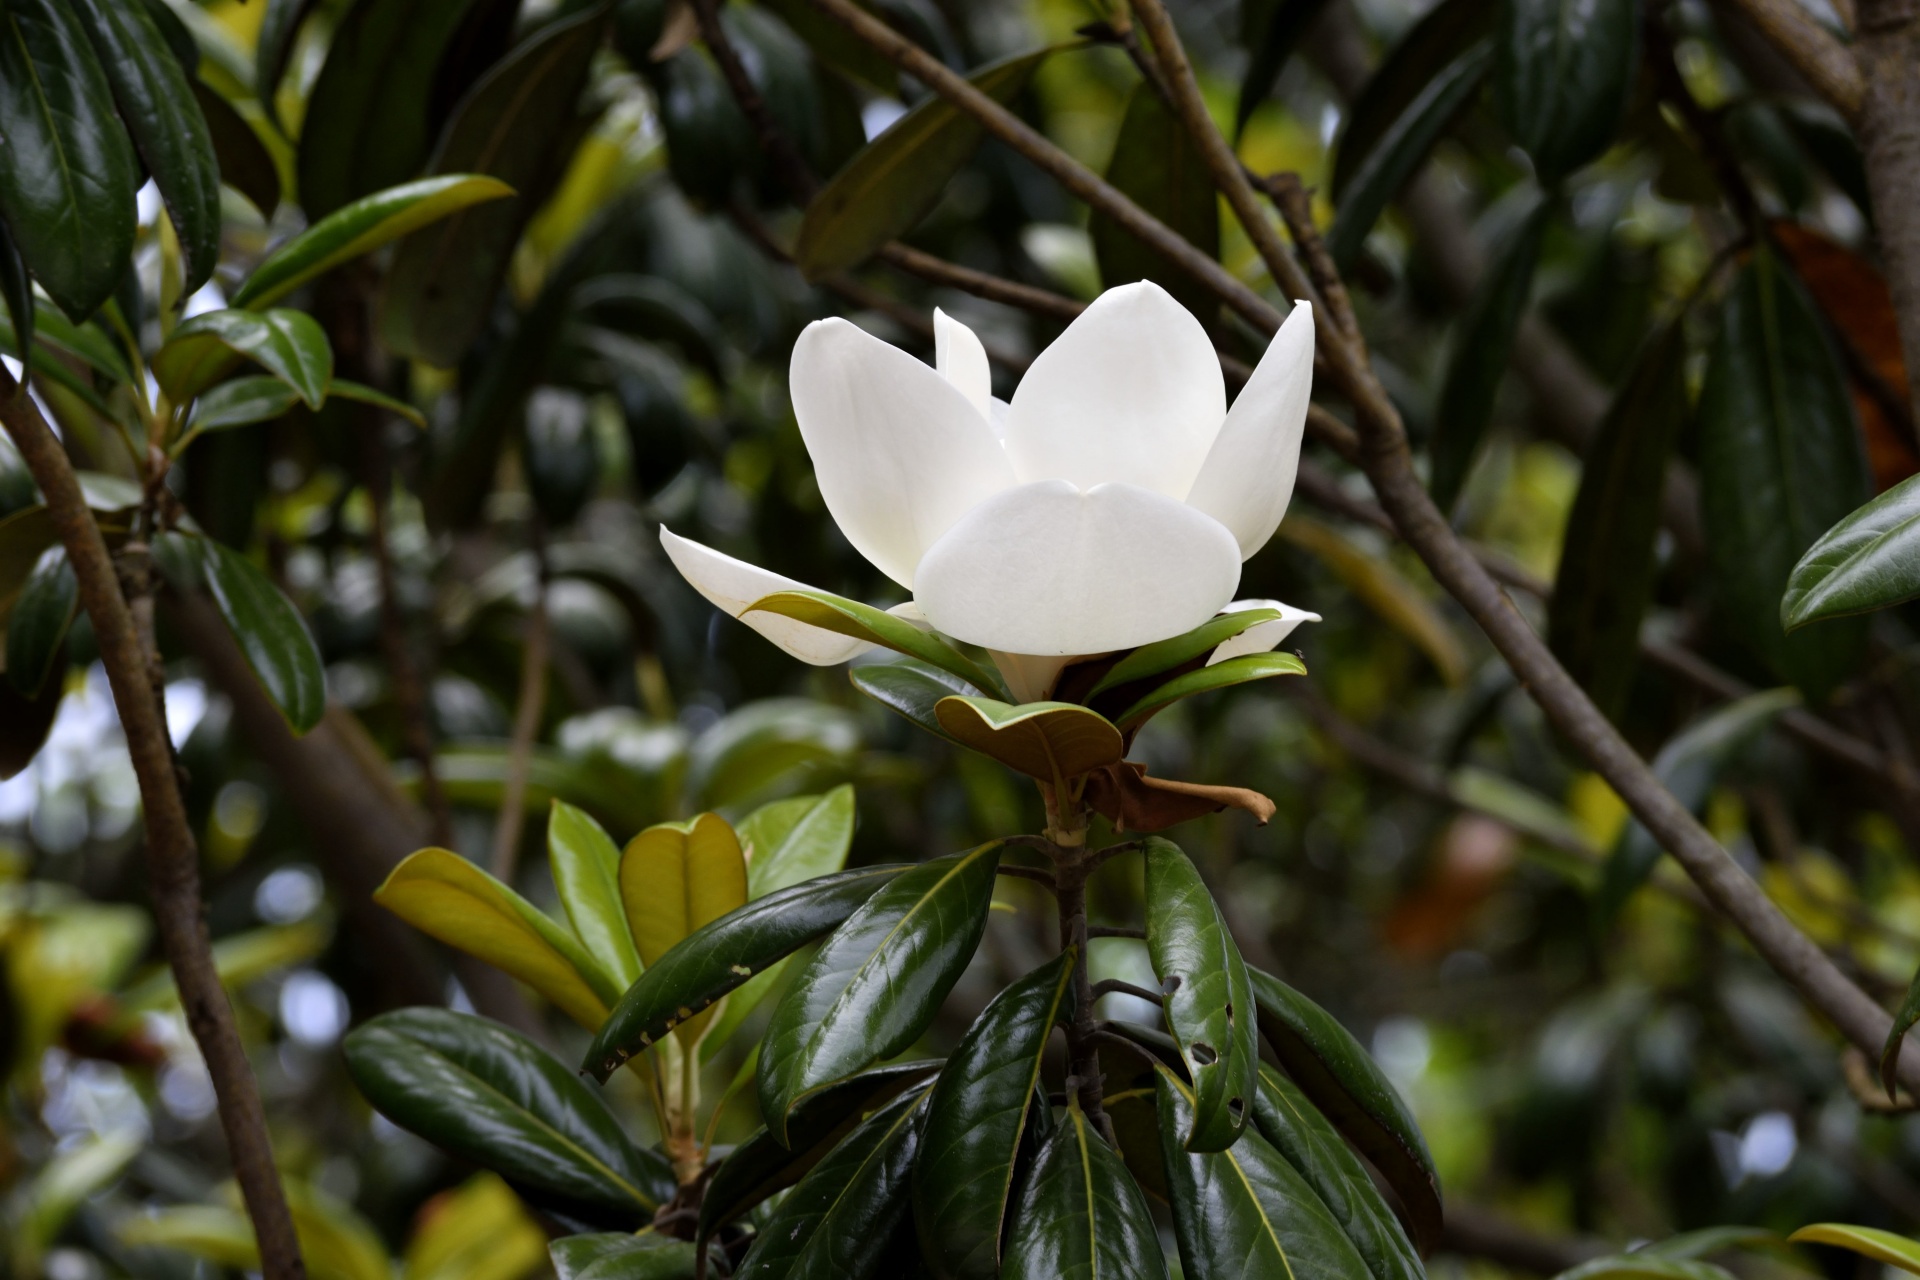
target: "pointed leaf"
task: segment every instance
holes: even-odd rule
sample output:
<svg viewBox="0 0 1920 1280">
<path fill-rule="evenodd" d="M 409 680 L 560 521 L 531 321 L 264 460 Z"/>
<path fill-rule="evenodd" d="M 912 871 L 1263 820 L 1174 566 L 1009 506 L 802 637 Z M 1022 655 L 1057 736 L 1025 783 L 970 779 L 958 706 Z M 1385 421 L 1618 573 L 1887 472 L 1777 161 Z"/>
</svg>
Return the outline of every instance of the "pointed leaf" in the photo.
<svg viewBox="0 0 1920 1280">
<path fill-rule="evenodd" d="M 583 1026 L 598 1027 L 605 1019 L 612 1000 L 593 960 L 578 940 L 511 889 L 454 852 L 429 847 L 412 854 L 400 864 L 374 894 L 374 900 L 431 937 L 474 956 L 526 983 Z"/>
<path fill-rule="evenodd" d="M 1219 258 L 1219 195 L 1198 145 L 1155 86 L 1143 82 L 1135 86 L 1128 99 L 1105 176 L 1107 181 L 1210 258 Z M 1108 288 L 1143 279 L 1158 283 L 1190 311 L 1203 318 L 1218 315 L 1219 299 L 1202 283 L 1096 210 L 1088 224 L 1102 283 Z"/>
<path fill-rule="evenodd" d="M 1844 1248 L 1878 1262 L 1920 1275 L 1920 1242 L 1881 1229 L 1850 1224 L 1820 1223 L 1801 1228 L 1788 1237 L 1789 1242 L 1823 1244 Z"/>
<path fill-rule="evenodd" d="M 747 871 L 739 842 L 732 828 L 716 814 L 706 813 L 687 824 L 660 824 L 637 835 L 620 857 L 619 886 L 627 920 L 642 961 L 649 966 L 693 932 L 745 905 L 747 898 Z M 686 1044 L 696 1044 L 714 1019 L 712 1012 L 701 1012 L 682 1022 L 675 1031 Z"/>
<path fill-rule="evenodd" d="M 1378 1168 L 1408 1211 L 1416 1241 L 1424 1251 L 1435 1246 L 1443 1223 L 1438 1175 L 1425 1141 L 1401 1097 L 1357 1040 L 1326 1011 L 1278 979 L 1254 968 L 1249 973 L 1258 1010 L 1260 1031 L 1292 1079 L 1317 1109 Z"/>
<path fill-rule="evenodd" d="M 456 107 L 429 166 L 430 171 L 490 174 L 521 193 L 516 199 L 463 209 L 407 237 L 398 247 L 381 296 L 379 326 L 383 342 L 394 352 L 443 368 L 455 364 L 492 317 L 492 305 L 521 234 L 561 175 L 577 123 L 576 107 L 606 26 L 606 10 L 597 6 L 542 27 L 486 73 Z"/>
<path fill-rule="evenodd" d="M 904 1094 L 864 1121 L 793 1189 L 761 1231 L 735 1274 L 736 1280 L 862 1280 L 873 1273 L 907 1211 L 909 1179 L 919 1144 L 921 1113 L 929 1090 L 922 1088 Z"/>
<path fill-rule="evenodd" d="M 548 1245 L 557 1280 L 689 1280 L 696 1275 L 697 1250 L 692 1244 L 653 1231 L 637 1235 L 625 1233 L 593 1233 L 565 1236 L 554 1240 Z"/>
<path fill-rule="evenodd" d="M 804 1177 L 861 1122 L 905 1091 L 941 1070 L 941 1062 L 921 1061 L 878 1068 L 858 1074 L 814 1094 L 797 1106 L 789 1119 L 788 1136 L 792 1147 L 781 1144 L 763 1127 L 730 1152 L 708 1183 L 701 1200 L 700 1235 L 705 1238 Z"/>
<path fill-rule="evenodd" d="M 4 216 L 0 216 L 0 303 L 4 303 L 11 332 L 7 344 L 14 355 L 24 361 L 30 357 L 35 325 L 35 302 L 30 275 Z"/>
<path fill-rule="evenodd" d="M 938 720 L 936 709 L 939 702 L 948 697 L 974 695 L 979 691 L 966 680 L 933 666 L 910 658 L 892 662 L 856 666 L 849 673 L 852 684 L 867 696 L 921 728 L 942 738 L 949 736 Z"/>
<path fill-rule="evenodd" d="M 843 870 L 850 847 L 855 823 L 855 794 L 852 785 L 841 785 L 822 795 L 795 797 L 766 804 L 744 818 L 737 829 L 748 860 L 749 897 L 756 898 L 807 880 Z"/>
<path fill-rule="evenodd" d="M 1381 1196 L 1367 1170 L 1336 1131 L 1292 1081 L 1265 1063 L 1260 1065 L 1254 1116 L 1261 1136 L 1300 1174 L 1352 1243 L 1375 1280 L 1424 1280 L 1426 1272 L 1419 1256 L 1397 1218 Z"/>
<path fill-rule="evenodd" d="M 298 392 L 278 378 L 269 376 L 251 376 L 232 379 L 214 386 L 197 398 L 187 429 L 170 450 L 176 458 L 200 435 L 278 419 L 292 410 L 301 401 Z"/>
<path fill-rule="evenodd" d="M 139 165 L 125 128 L 114 109 L 113 94 L 70 0 L 11 0 L 0 12 L 0 156 L 0 209 L 21 257 L 55 303 L 72 319 L 84 320 L 110 297 L 127 271 L 136 231 L 135 189 L 140 185 Z"/>
<path fill-rule="evenodd" d="M 74 358 L 96 372 L 115 382 L 130 383 L 132 375 L 121 347 L 99 324 L 92 322 L 73 323 L 57 309 L 42 302 L 37 304 L 35 327 L 40 339 L 50 347 Z"/>
<path fill-rule="evenodd" d="M 423 429 L 427 426 L 425 415 L 413 405 L 375 389 L 353 381 L 336 378 L 328 386 L 328 396 L 370 405 L 398 416 Z"/>
<path fill-rule="evenodd" d="M 47 680 L 35 698 L 24 697 L 15 690 L 11 681 L 0 681 L 0 781 L 15 777 L 31 763 L 49 736 L 64 693 L 64 682 Z M 54 666 L 63 666 L 65 661 L 56 657 Z"/>
<path fill-rule="evenodd" d="M 1027 1177 L 1011 1227 L 1002 1274 L 1008 1280 L 1166 1280 L 1167 1271 L 1159 1240 L 1144 1197 L 1118 1155 L 1107 1146 L 1078 1107 L 1070 1104 L 1065 1118 L 1040 1151 Z"/>
<path fill-rule="evenodd" d="M 796 1104 L 812 1092 L 906 1049 L 923 1033 L 971 957 L 983 934 L 1001 848 L 998 841 L 919 865 L 899 874 L 870 898 L 824 942 L 775 1010 L 763 1040 L 758 1085 L 762 1116 L 777 1139 L 786 1142 L 788 1118 Z"/>
<path fill-rule="evenodd" d="M 1781 602 L 1781 624 L 1791 631 L 1812 622 L 1891 607 L 1920 596 L 1920 474 L 1906 479 L 1854 511 L 1821 535 L 1796 564 Z"/>
<path fill-rule="evenodd" d="M 914 1214 L 924 1251 L 938 1262 L 937 1272 L 950 1280 L 991 1280 L 999 1274 L 1001 1244 L 1012 1208 L 1016 1170 L 1038 1096 L 1045 1107 L 1040 1067 L 1056 1021 L 1071 1014 L 1071 984 L 1076 952 L 1070 947 L 1058 957 L 1010 985 L 987 1005 L 949 1058 L 931 1094 L 913 1181 Z"/>
<path fill-rule="evenodd" d="M 492 177 L 463 174 L 451 174 L 420 179 L 382 190 L 336 210 L 278 248 L 256 267 L 232 298 L 234 308 L 263 308 L 320 274 L 468 206 L 513 195 L 512 189 Z"/>
<path fill-rule="evenodd" d="M 768 894 L 694 932 L 648 967 L 603 1020 L 581 1068 L 604 1080 L 623 1063 L 778 960 L 840 925 L 878 890 L 904 871 L 900 865 L 862 868 L 812 880 Z"/>
<path fill-rule="evenodd" d="M 1702 813 L 1714 788 L 1780 714 L 1801 701 L 1792 689 L 1763 691 L 1712 709 L 1681 731 L 1662 748 L 1653 761 L 1654 772 L 1669 791 L 1694 814 Z M 1630 896 L 1652 872 L 1662 853 L 1660 843 L 1635 819 L 1622 832 L 1605 865 L 1594 908 L 1597 921 L 1603 926 L 1612 920 Z"/>
<path fill-rule="evenodd" d="M 1640 0 L 1509 0 L 1498 8 L 1501 15 L 1495 83 L 1495 104 L 1509 133 L 1528 151 L 1543 182 L 1554 182 L 1603 153 L 1626 115 L 1640 61 Z"/>
<path fill-rule="evenodd" d="M 1195 1098 L 1192 1088 L 1163 1066 L 1156 1069 L 1159 1124 L 1171 1202 L 1184 1273 L 1194 1275 L 1312 1276 L 1319 1280 L 1371 1280 L 1367 1266 L 1325 1204 L 1295 1168 L 1255 1129 L 1244 1134 L 1227 1151 L 1193 1154 L 1181 1149 L 1182 1138 L 1194 1121 Z"/>
<path fill-rule="evenodd" d="M 296 734 L 303 734 L 318 723 L 326 708 L 325 676 L 318 649 L 301 615 L 267 576 L 240 553 L 210 538 L 190 537 L 189 552 L 196 552 L 208 592 L 262 685 Z"/>
<path fill-rule="evenodd" d="M 643 967 L 623 904 L 619 875 L 621 853 L 604 830 L 588 813 L 556 799 L 552 804 L 548 830 L 549 865 L 559 900 L 576 937 L 623 992 L 637 979 Z"/>
<path fill-rule="evenodd" d="M 254 127 L 230 101 L 198 79 L 194 79 L 190 87 L 206 124 L 217 159 L 222 182 L 240 193 L 267 219 L 272 217 L 282 198 L 281 175 L 272 155 Z"/>
<path fill-rule="evenodd" d="M 1865 643 L 1865 625 L 1840 618 L 1788 637 L 1781 624 L 1779 604 L 1795 566 L 1816 541 L 1868 497 L 1865 464 L 1844 376 L 1822 322 L 1798 284 L 1764 245 L 1741 274 L 1721 306 L 1721 329 L 1712 350 L 1699 404 L 1699 459 L 1703 512 L 1716 590 L 1726 625 L 1777 675 L 1792 682 L 1811 698 L 1821 698 L 1853 671 Z"/>
<path fill-rule="evenodd" d="M 1233 658 L 1180 675 L 1145 694 L 1118 716 L 1116 721 L 1123 731 L 1130 733 L 1140 724 L 1174 702 L 1195 695 L 1247 682 L 1279 676 L 1306 674 L 1305 664 L 1297 655 L 1283 652 L 1270 652 Z"/>
<path fill-rule="evenodd" d="M 251 359 L 291 386 L 310 408 L 318 408 L 325 399 L 332 372 L 332 351 L 325 332 L 310 315 L 287 309 L 256 312 L 240 309 L 228 309 L 200 314 L 176 327 L 170 340 L 153 357 L 152 372 L 174 403 L 182 405 L 214 384 L 242 358 Z"/>
<path fill-rule="evenodd" d="M 1342 202 L 1360 170 L 1416 99 L 1460 57 L 1491 34 L 1496 7 L 1483 0 L 1442 0 L 1414 23 L 1386 55 L 1350 107 L 1337 146 L 1329 191 L 1336 205 Z"/>
<path fill-rule="evenodd" d="M 753 603 L 743 612 L 768 611 L 921 659 L 990 693 L 1004 692 L 998 680 L 946 641 L 880 609 L 822 591 L 810 589 L 797 589 L 773 593 Z"/>
<path fill-rule="evenodd" d="M 1546 227 L 1555 206 L 1545 196 L 1536 194 L 1533 205 L 1496 251 L 1493 262 L 1459 326 L 1436 417 L 1436 429 L 1430 445 L 1432 498 L 1441 511 L 1450 513 L 1467 478 L 1493 414 L 1495 402 L 1528 301 Z"/>
<path fill-rule="evenodd" d="M 912 229 L 935 206 L 950 180 L 968 161 L 984 137 L 984 127 L 937 94 L 925 98 L 860 151 L 819 191 L 808 205 L 794 249 L 794 259 L 811 280 L 863 263 L 879 247 Z M 1004 105 L 1018 96 L 1053 48 L 1012 56 L 976 71 L 969 79 L 973 86 Z"/>
<path fill-rule="evenodd" d="M 935 707 L 936 718 L 948 737 L 1045 783 L 1064 782 L 1120 760 L 1126 751 L 1119 729 L 1097 713 L 1071 703 L 1041 702 L 1013 705 L 988 698 L 953 696 L 942 699 Z"/>
<path fill-rule="evenodd" d="M 1640 628 L 1652 595 L 1656 565 L 1655 551 L 1662 513 L 1660 500 L 1668 459 L 1688 416 L 1683 328 L 1674 322 L 1652 337 L 1614 400 L 1583 460 L 1580 485 L 1566 528 L 1558 571 L 1548 606 L 1548 641 L 1561 662 L 1609 717 L 1617 719 L 1623 709 L 1637 657 Z"/>
<path fill-rule="evenodd" d="M 1235 114 L 1234 136 L 1238 138 L 1255 112 L 1269 97 L 1284 65 L 1325 7 L 1326 0 L 1241 0 L 1241 44 L 1248 52 L 1248 61 L 1241 80 Z"/>
<path fill-rule="evenodd" d="M 1167 1025 L 1177 1042 L 1197 1094 L 1191 1125 L 1182 1132 L 1182 1141 L 1188 1151 L 1221 1151 L 1238 1139 L 1251 1115 L 1257 1082 L 1258 1048 L 1254 996 L 1244 962 L 1217 904 L 1189 858 L 1172 842 L 1153 836 L 1146 843 L 1147 945 L 1156 976 L 1160 979 Z"/>
<path fill-rule="evenodd" d="M 1630 1253 L 1595 1258 L 1558 1273 L 1554 1280 L 1732 1280 L 1732 1273 L 1716 1265 L 1696 1261 L 1665 1258 L 1647 1248 Z"/>
<path fill-rule="evenodd" d="M 255 43 L 255 71 L 252 88 L 268 118 L 278 123 L 277 106 L 278 90 L 293 51 L 299 28 L 319 0 L 267 0 Z"/>
<path fill-rule="evenodd" d="M 5 652 L 7 678 L 14 690 L 29 700 L 36 698 L 46 684 L 78 608 L 78 582 L 63 547 L 54 547 L 45 552 L 6 617 Z"/>
<path fill-rule="evenodd" d="M 600 1097 L 563 1064 L 525 1038 L 486 1020 L 445 1010 L 418 1008 L 381 1015 L 349 1034 L 344 1045 L 347 1065 L 362 1093 L 387 1118 L 457 1157 L 496 1171 L 520 1187 L 553 1198 L 610 1226 L 642 1226 L 674 1191 L 672 1172 L 664 1157 L 633 1144 Z"/>
<path fill-rule="evenodd" d="M 186 259 L 182 296 L 191 295 L 210 279 L 219 256 L 221 223 L 219 168 L 208 127 L 195 102 L 186 71 L 176 59 L 147 5 L 123 0 L 72 0 L 108 81 L 121 118 L 146 169 L 161 194 Z"/>
<path fill-rule="evenodd" d="M 1120 660 L 1088 691 L 1087 698 L 1091 699 L 1110 689 L 1161 674 L 1211 652 L 1222 643 L 1257 625 L 1281 618 L 1278 610 L 1258 608 L 1220 614 L 1186 633 L 1137 648 Z"/>
</svg>

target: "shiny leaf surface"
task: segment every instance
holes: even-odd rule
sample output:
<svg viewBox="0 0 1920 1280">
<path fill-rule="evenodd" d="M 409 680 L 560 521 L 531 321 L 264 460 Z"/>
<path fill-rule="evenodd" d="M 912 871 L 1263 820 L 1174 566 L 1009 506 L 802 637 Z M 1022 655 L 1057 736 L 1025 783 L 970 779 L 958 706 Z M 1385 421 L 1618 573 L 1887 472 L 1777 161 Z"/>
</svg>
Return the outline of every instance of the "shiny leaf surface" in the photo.
<svg viewBox="0 0 1920 1280">
<path fill-rule="evenodd" d="M 1143 695 L 1117 717 L 1119 728 L 1129 733 L 1164 708 L 1181 699 L 1247 682 L 1285 675 L 1305 675 L 1305 663 L 1296 655 L 1284 652 L 1270 652 L 1233 658 L 1178 676 Z"/>
<path fill-rule="evenodd" d="M 1920 1275 L 1920 1243 L 1886 1230 L 1858 1225 L 1835 1223 L 1818 1223 L 1801 1228 L 1788 1237 L 1791 1242 L 1830 1245 L 1847 1249 L 1872 1260 Z"/>
<path fill-rule="evenodd" d="M 204 313 L 182 323 L 153 358 L 152 373 L 174 403 L 183 404 L 211 387 L 241 358 L 253 360 L 293 388 L 310 408 L 318 408 L 325 399 L 331 378 L 333 358 L 327 335 L 313 316 L 287 308 L 256 313 L 238 308 Z"/>
<path fill-rule="evenodd" d="M 977 695 L 979 691 L 970 683 L 958 676 L 913 659 L 856 666 L 850 671 L 850 680 L 857 689 L 885 707 L 936 736 L 948 737 L 936 714 L 937 703 L 948 697 Z"/>
<path fill-rule="evenodd" d="M 209 538 L 193 538 L 207 589 L 256 676 L 295 733 L 304 733 L 318 723 L 326 708 L 325 674 L 318 649 L 300 613 L 266 574 L 242 554 Z"/>
<path fill-rule="evenodd" d="M 1001 1274 L 1009 1280 L 1166 1280 L 1167 1268 L 1145 1198 L 1122 1162 L 1076 1106 L 1069 1106 L 1065 1117 L 1042 1148 L 1027 1176 L 1012 1224 Z"/>
<path fill-rule="evenodd" d="M 56 547 L 44 552 L 5 618 L 5 661 L 7 682 L 20 696 L 33 701 L 46 685 L 78 607 L 78 583 L 64 548 Z"/>
<path fill-rule="evenodd" d="M 1599 156 L 1608 146 L 1625 115 L 1640 63 L 1641 5 L 1638 0 L 1506 0 L 1500 7 L 1495 83 L 1495 105 L 1509 133 L 1526 149 L 1543 181 L 1553 182 Z"/>
<path fill-rule="evenodd" d="M 1840 520 L 1809 547 L 1791 573 L 1780 607 L 1781 624 L 1790 630 L 1821 620 L 1887 608 L 1920 596 L 1920 478 L 1919 474 L 1901 482 Z"/>
<path fill-rule="evenodd" d="M 1126 749 L 1119 730 L 1098 713 L 1074 704 L 1051 702 L 1010 704 L 983 697 L 949 696 L 935 705 L 935 716 L 945 735 L 1014 769 L 1048 783 L 1063 782 L 1121 760 Z"/>
<path fill-rule="evenodd" d="M 653 1232 L 637 1235 L 625 1233 L 594 1233 L 564 1236 L 551 1242 L 549 1249 L 557 1280 L 691 1280 L 696 1275 L 697 1249 L 687 1242 Z"/>
<path fill-rule="evenodd" d="M 556 799 L 551 806 L 548 828 L 548 861 L 557 894 L 574 934 L 600 967 L 624 992 L 639 976 L 642 965 L 623 905 L 619 879 L 620 851 L 602 827 L 584 811 Z"/>
<path fill-rule="evenodd" d="M 1259 624 L 1275 620 L 1281 616 L 1278 610 L 1259 608 L 1220 614 L 1186 633 L 1137 648 L 1116 663 L 1088 692 L 1088 699 L 1115 687 L 1158 675 L 1207 654 L 1224 642 Z"/>
<path fill-rule="evenodd" d="M 808 589 L 777 592 L 752 603 L 745 612 L 762 611 L 774 613 L 915 657 L 991 693 L 1002 691 L 1000 682 L 946 641 L 880 609 L 822 591 Z"/>
</svg>

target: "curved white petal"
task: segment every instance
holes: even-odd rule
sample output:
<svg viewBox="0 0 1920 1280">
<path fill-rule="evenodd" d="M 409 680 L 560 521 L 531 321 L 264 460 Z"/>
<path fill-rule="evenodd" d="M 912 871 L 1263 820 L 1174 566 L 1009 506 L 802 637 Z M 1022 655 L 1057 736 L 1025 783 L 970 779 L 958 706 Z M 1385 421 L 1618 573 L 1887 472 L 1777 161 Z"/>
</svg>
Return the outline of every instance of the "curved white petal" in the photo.
<svg viewBox="0 0 1920 1280">
<path fill-rule="evenodd" d="M 1228 604 L 1221 612 L 1230 613 L 1254 609 L 1273 609 L 1280 612 L 1280 618 L 1256 625 L 1218 645 L 1208 659 L 1209 666 L 1234 657 L 1269 652 L 1276 648 L 1302 623 L 1322 621 L 1319 615 L 1270 599 L 1243 599 Z"/>
<path fill-rule="evenodd" d="M 1214 520 L 1167 496 L 1127 484 L 1100 485 L 1084 493 L 1065 481 L 1049 479 L 998 494 L 965 515 L 924 557 L 917 575 L 916 597 L 937 631 L 990 649 L 1029 655 L 1080 655 L 1131 647 L 1176 635 L 1202 623 L 1230 600 L 1239 576 L 1239 552 L 1231 534 Z"/>
<path fill-rule="evenodd" d="M 1048 700 L 1056 681 L 1066 665 L 1076 660 L 1080 655 L 1069 654 L 1044 656 L 989 650 L 990 655 L 1016 704 Z"/>
<path fill-rule="evenodd" d="M 1085 490 L 1108 482 L 1126 483 L 1184 500 L 1219 431 L 1226 411 L 1224 385 L 1215 352 L 1201 322 L 1157 285 L 1141 281 L 1102 293 L 1033 363 L 1014 393 L 1005 436 L 1006 447 L 1021 483 L 1062 478 Z"/>
<path fill-rule="evenodd" d="M 1234 533 L 1244 559 L 1252 556 L 1269 540 L 1284 515 L 1294 484 L 1312 381 L 1314 334 L 1311 304 L 1297 303 L 1234 403 L 1185 501 L 1217 519 Z"/>
<path fill-rule="evenodd" d="M 929 632 L 933 629 L 916 600 L 909 600 L 888 608 L 886 612 L 908 623 L 920 631 Z"/>
<path fill-rule="evenodd" d="M 936 349 L 936 367 L 939 374 L 962 392 L 983 417 L 991 418 L 991 373 L 987 353 L 979 338 L 968 326 L 936 307 L 934 314 Z"/>
<path fill-rule="evenodd" d="M 849 322 L 836 318 L 810 324 L 795 345 L 790 378 L 794 408 L 827 508 L 852 545 L 879 569 L 910 590 L 921 555 L 967 510 L 1014 483 L 1011 467 L 986 421 L 962 392 L 921 361 L 869 335 Z"/>
<path fill-rule="evenodd" d="M 1007 429 L 1007 423 L 1011 410 L 1010 402 L 993 396 L 990 400 L 987 416 L 989 424 L 997 440 L 1004 442 Z"/>
<path fill-rule="evenodd" d="M 728 615 L 737 618 L 794 657 L 813 665 L 828 666 L 840 664 L 873 647 L 863 642 L 795 620 L 763 611 L 741 615 L 755 601 L 780 590 L 803 588 L 807 585 L 729 556 L 675 534 L 662 525 L 660 536 L 662 545 L 675 567 L 700 594 Z"/>
</svg>

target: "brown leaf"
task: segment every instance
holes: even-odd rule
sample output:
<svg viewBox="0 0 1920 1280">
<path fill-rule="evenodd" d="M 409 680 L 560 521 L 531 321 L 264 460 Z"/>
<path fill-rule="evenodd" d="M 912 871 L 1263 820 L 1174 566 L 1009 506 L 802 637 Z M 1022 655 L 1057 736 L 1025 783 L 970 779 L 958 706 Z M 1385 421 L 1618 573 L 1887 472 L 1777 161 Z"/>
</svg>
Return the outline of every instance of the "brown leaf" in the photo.
<svg viewBox="0 0 1920 1280">
<path fill-rule="evenodd" d="M 1252 813 L 1263 826 L 1277 810 L 1270 798 L 1249 789 L 1193 783 L 1148 777 L 1144 765 L 1124 760 L 1089 773 L 1084 796 L 1086 804 L 1110 820 L 1117 831 L 1155 832 L 1232 806 Z"/>
<path fill-rule="evenodd" d="M 1852 394 L 1864 435 L 1877 489 L 1881 492 L 1920 470 L 1920 456 L 1909 411 L 1909 384 L 1903 360 L 1897 313 L 1884 277 L 1868 260 L 1822 234 L 1783 218 L 1771 222 L 1769 230 L 1842 340 Z"/>
</svg>

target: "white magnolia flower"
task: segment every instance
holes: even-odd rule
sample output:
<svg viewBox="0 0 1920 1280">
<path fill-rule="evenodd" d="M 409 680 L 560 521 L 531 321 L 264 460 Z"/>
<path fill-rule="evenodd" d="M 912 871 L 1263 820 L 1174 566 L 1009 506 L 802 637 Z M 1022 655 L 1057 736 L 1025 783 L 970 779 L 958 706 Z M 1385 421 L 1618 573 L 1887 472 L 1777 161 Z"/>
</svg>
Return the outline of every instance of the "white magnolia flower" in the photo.
<svg viewBox="0 0 1920 1280">
<path fill-rule="evenodd" d="M 936 310 L 936 369 L 837 317 L 809 325 L 795 345 L 789 380 L 796 414 L 827 508 L 854 548 L 913 595 L 895 614 L 991 652 L 1017 698 L 1042 697 L 1065 662 L 1181 635 L 1224 609 L 1274 607 L 1284 615 L 1225 642 L 1211 660 L 1274 649 L 1299 623 L 1318 616 L 1265 600 L 1233 602 L 1241 567 L 1274 534 L 1291 496 L 1310 392 L 1314 335 L 1310 306 L 1298 303 L 1229 411 L 1216 351 L 1200 323 L 1161 288 L 1145 281 L 1106 291 L 1036 358 L 1009 403 L 992 397 L 986 350 L 969 327 Z M 678 570 L 708 599 L 801 660 L 823 666 L 846 661 L 869 647 L 857 640 L 748 606 L 769 594 L 805 586 L 663 530 L 662 543 Z"/>
</svg>

